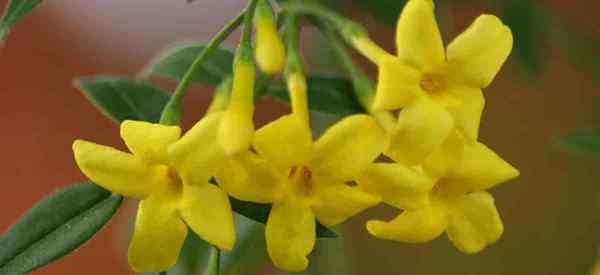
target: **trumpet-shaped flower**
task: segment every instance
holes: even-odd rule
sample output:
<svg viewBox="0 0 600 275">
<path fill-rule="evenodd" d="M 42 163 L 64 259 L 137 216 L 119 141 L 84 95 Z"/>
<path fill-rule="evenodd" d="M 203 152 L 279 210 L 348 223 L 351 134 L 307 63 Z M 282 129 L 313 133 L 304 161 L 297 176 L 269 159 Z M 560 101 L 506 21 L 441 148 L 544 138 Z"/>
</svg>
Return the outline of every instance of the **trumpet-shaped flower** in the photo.
<svg viewBox="0 0 600 275">
<path fill-rule="evenodd" d="M 233 155 L 248 149 L 250 147 L 254 133 L 254 124 L 253 120 L 254 106 L 254 96 L 253 92 L 254 88 L 255 72 L 254 63 L 242 61 L 235 63 L 234 68 L 233 85 L 228 107 L 225 111 L 218 128 L 218 139 L 220 144 L 227 155 Z"/>
<path fill-rule="evenodd" d="M 390 222 L 372 220 L 367 223 L 367 230 L 377 238 L 414 243 L 427 242 L 439 236 L 445 231 L 452 243 L 463 253 L 477 253 L 488 245 L 497 241 L 503 232 L 503 225 L 494 203 L 493 197 L 485 190 L 518 176 L 519 172 L 483 144 L 466 142 L 458 131 L 453 131 L 443 145 L 427 158 L 422 167 L 408 168 L 398 164 L 374 164 L 365 171 L 359 182 L 359 186 L 381 196 L 384 202 L 405 211 Z"/>
<path fill-rule="evenodd" d="M 512 50 L 513 40 L 511 30 L 496 17 L 491 15 L 483 15 L 477 18 L 471 26 L 444 49 L 441 36 L 435 18 L 433 0 L 409 0 L 406 5 L 397 23 L 397 56 L 391 55 L 380 48 L 365 36 L 357 36 L 352 39 L 356 48 L 379 66 L 379 77 L 373 110 L 392 110 L 402 108 L 396 128 L 392 135 L 387 152 L 394 160 L 410 165 L 418 164 L 445 141 L 452 129 L 457 128 L 471 141 L 477 140 L 480 120 L 484 105 L 484 99 L 481 89 L 487 87 L 498 72 Z"/>
<path fill-rule="evenodd" d="M 217 180 L 227 192 L 238 199 L 262 203 L 272 203 L 272 207 L 266 226 L 266 237 L 268 253 L 276 266 L 287 271 L 302 271 L 309 265 L 306 256 L 311 252 L 316 240 L 315 219 L 326 226 L 333 226 L 342 222 L 363 210 L 379 203 L 378 198 L 349 185 L 381 152 L 383 135 L 382 131 L 371 117 L 363 115 L 347 117 L 327 130 L 323 136 L 313 143 L 311 132 L 305 119 L 295 114 L 283 117 L 263 127 L 256 132 L 253 147 L 259 155 L 249 152 L 230 159 L 230 167 L 217 174 Z"/>
<path fill-rule="evenodd" d="M 232 212 L 227 195 L 217 186 L 209 183 L 210 178 L 225 160 L 225 155 L 220 146 L 216 144 L 216 130 L 222 114 L 216 113 L 204 118 L 182 137 L 180 128 L 137 121 L 124 121 L 121 125 L 121 136 L 132 154 L 126 153 L 113 148 L 81 140 L 74 141 L 73 148 L 76 162 L 84 174 L 97 184 L 116 193 L 141 200 L 138 210 L 133 237 L 129 249 L 129 263 L 136 272 L 165 271 L 175 264 L 189 227 L 203 239 L 222 249 L 231 249 L 235 240 Z"/>
</svg>

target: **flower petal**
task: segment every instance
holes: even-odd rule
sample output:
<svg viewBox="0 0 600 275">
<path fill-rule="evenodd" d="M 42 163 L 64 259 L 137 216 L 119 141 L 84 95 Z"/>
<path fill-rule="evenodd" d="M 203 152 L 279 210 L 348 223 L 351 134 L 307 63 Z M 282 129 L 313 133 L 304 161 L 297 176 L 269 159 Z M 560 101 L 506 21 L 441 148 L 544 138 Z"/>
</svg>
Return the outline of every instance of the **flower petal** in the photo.
<svg viewBox="0 0 600 275">
<path fill-rule="evenodd" d="M 465 157 L 462 160 L 453 177 L 457 178 L 465 182 L 471 191 L 478 191 L 485 190 L 499 184 L 515 178 L 519 176 L 519 171 L 501 158 L 494 152 L 482 143 L 468 144 L 464 148 L 464 153 Z"/>
<path fill-rule="evenodd" d="M 372 117 L 365 115 L 353 115 L 343 119 L 328 129 L 319 139 L 315 144 L 315 155 L 312 161 L 312 166 L 319 174 L 330 176 L 342 181 L 348 181 L 355 180 L 358 175 L 372 162 L 381 154 L 385 137 L 383 131 Z"/>
<path fill-rule="evenodd" d="M 440 32 L 435 18 L 434 9 L 434 5 L 432 0 L 412 0 L 407 2 L 398 21 L 397 27 L 396 38 L 398 56 L 405 62 L 423 71 L 429 70 L 442 64 L 445 60 L 444 48 Z"/>
<path fill-rule="evenodd" d="M 143 199 L 151 193 L 156 184 L 161 182 L 163 179 L 160 168 L 150 166 L 139 158 L 130 154 L 120 151 L 111 147 L 100 145 L 94 143 L 81 140 L 76 140 L 73 144 L 73 148 L 75 159 L 81 171 L 95 183 L 113 192 L 121 194 L 125 196 Z"/>
<path fill-rule="evenodd" d="M 275 175 L 275 173 L 269 163 L 250 152 L 246 152 L 232 158 L 227 161 L 224 167 L 217 172 L 216 177 L 219 184 L 227 193 L 236 198 L 241 200 L 262 203 L 271 203 L 279 200 L 283 191 L 279 180 Z"/>
<path fill-rule="evenodd" d="M 426 206 L 429 202 L 429 193 L 436 182 L 431 178 L 413 169 L 399 164 L 385 163 L 377 163 L 371 165 L 365 171 L 358 181 L 359 187 L 373 193 L 380 195 L 385 203 L 401 209 L 416 209 Z"/>
<path fill-rule="evenodd" d="M 222 113 L 215 113 L 207 116 L 202 119 L 178 141 L 169 147 L 168 151 L 171 164 L 175 167 L 179 175 L 183 181 L 189 184 L 202 184 L 207 182 L 210 177 L 214 175 L 226 156 L 222 149 L 216 142 L 216 133 Z"/>
<path fill-rule="evenodd" d="M 131 267 L 137 272 L 154 272 L 165 271 L 171 268 L 176 262 L 180 251 L 187 234 L 187 227 L 177 214 L 175 201 L 169 196 L 152 196 L 145 200 L 141 201 L 138 209 L 133 238 L 130 244 L 128 256 Z"/>
<path fill-rule="evenodd" d="M 185 221 L 196 234 L 206 241 L 224 250 L 231 250 L 235 241 L 235 231 L 232 211 L 228 196 L 218 186 L 210 184 L 203 184 L 195 185 L 183 184 L 183 200 L 181 201 L 180 210 L 182 217 Z"/>
<path fill-rule="evenodd" d="M 312 135 L 308 126 L 300 117 L 293 115 L 286 115 L 264 126 L 255 133 L 253 145 L 256 151 L 263 157 L 281 169 L 289 169 L 292 165 L 296 165 L 305 163 L 309 160 L 312 146 Z"/>
<path fill-rule="evenodd" d="M 461 251 L 465 253 L 476 253 L 480 251 L 488 245 L 497 241 L 503 233 L 503 224 L 495 206 L 493 197 L 488 192 L 476 192 L 464 196 L 456 202 L 452 209 L 449 219 L 449 223 L 447 231 L 448 236 L 452 243 Z"/>
<path fill-rule="evenodd" d="M 406 165 L 411 166 L 419 164 L 445 141 L 454 125 L 453 120 L 449 113 L 437 103 L 425 97 L 421 97 L 419 100 L 409 105 L 400 112 L 397 126 L 390 138 L 387 151 L 388 156 L 396 161 Z"/>
<path fill-rule="evenodd" d="M 181 134 L 181 129 L 176 126 L 168 126 L 140 121 L 125 120 L 121 125 L 121 136 L 129 149 L 133 154 L 150 163 L 155 164 L 167 164 L 168 162 L 167 148 L 179 139 Z"/>
<path fill-rule="evenodd" d="M 467 30 L 460 35 L 448 46 L 447 53 L 448 62 L 458 78 L 468 84 L 478 87 L 485 88 L 490 84 L 511 52 L 513 45 L 513 38 L 511 30 L 507 26 L 502 23 L 500 19 L 492 15 L 480 15 Z"/>
<path fill-rule="evenodd" d="M 460 86 L 456 87 L 452 87 L 444 92 L 450 95 L 453 99 L 448 100 L 448 96 L 439 101 L 453 117 L 456 126 L 469 140 L 474 141 L 478 140 L 479 131 L 481 118 L 485 103 L 485 100 L 482 92 L 480 88 L 472 88 L 465 86 Z"/>
<path fill-rule="evenodd" d="M 420 77 L 420 73 L 415 69 L 403 64 L 401 60 L 395 57 L 382 58 L 378 64 L 379 70 L 376 95 L 373 104 L 373 111 L 390 110 L 400 109 L 410 103 L 421 89 L 419 85 Z"/>
<path fill-rule="evenodd" d="M 431 205 L 415 210 L 407 210 L 389 222 L 374 220 L 368 221 L 366 226 L 369 233 L 378 238 L 388 240 L 392 240 L 411 243 L 421 243 L 430 241 L 436 238 L 442 234 L 446 228 L 447 224 L 447 208 L 441 203 L 432 201 Z"/>
<path fill-rule="evenodd" d="M 267 248 L 269 254 L 275 266 L 286 271 L 298 272 L 306 269 L 308 265 L 307 255 L 311 252 L 315 244 L 316 238 L 316 224 L 314 216 L 310 208 L 306 205 L 297 200 L 290 198 L 277 203 L 273 204 L 265 229 Z"/>
<path fill-rule="evenodd" d="M 464 151 L 465 141 L 463 136 L 456 130 L 452 130 L 448 137 L 441 146 L 437 148 L 434 152 L 425 159 L 422 166 L 425 172 L 429 175 L 435 178 L 445 178 L 453 174 L 458 167 L 464 156 Z"/>
<path fill-rule="evenodd" d="M 343 183 L 327 183 L 325 184 L 318 184 L 319 187 L 316 190 L 316 200 L 312 206 L 312 208 L 318 220 L 325 226 L 334 226 L 343 222 L 349 218 L 361 212 L 366 209 L 377 205 L 380 201 L 378 196 L 372 195 L 355 187 L 351 187 Z"/>
</svg>

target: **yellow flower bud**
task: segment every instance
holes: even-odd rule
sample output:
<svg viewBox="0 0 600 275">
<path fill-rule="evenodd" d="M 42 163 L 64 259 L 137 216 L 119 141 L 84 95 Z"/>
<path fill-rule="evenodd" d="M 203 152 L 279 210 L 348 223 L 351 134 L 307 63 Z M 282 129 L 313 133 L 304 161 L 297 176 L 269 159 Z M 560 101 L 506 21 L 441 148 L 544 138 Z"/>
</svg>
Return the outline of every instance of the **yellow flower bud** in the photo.
<svg viewBox="0 0 600 275">
<path fill-rule="evenodd" d="M 276 25 L 272 18 L 267 17 L 257 18 L 255 23 L 256 31 L 256 40 L 255 59 L 260 69 L 264 72 L 272 75 L 280 73 L 284 67 L 285 59 L 285 51 L 283 43 L 277 31 Z"/>
<path fill-rule="evenodd" d="M 249 148 L 254 134 L 253 111 L 254 113 L 254 100 L 253 93 L 255 72 L 253 63 L 239 62 L 234 66 L 234 75 L 232 93 L 228 107 L 222 119 L 221 124 L 218 130 L 218 139 L 226 154 L 233 155 Z"/>
<path fill-rule="evenodd" d="M 308 105 L 307 92 L 307 85 L 305 76 L 301 72 L 296 72 L 288 75 L 287 80 L 287 84 L 291 99 L 292 111 L 293 113 L 299 115 L 307 123 L 309 119 Z"/>
</svg>

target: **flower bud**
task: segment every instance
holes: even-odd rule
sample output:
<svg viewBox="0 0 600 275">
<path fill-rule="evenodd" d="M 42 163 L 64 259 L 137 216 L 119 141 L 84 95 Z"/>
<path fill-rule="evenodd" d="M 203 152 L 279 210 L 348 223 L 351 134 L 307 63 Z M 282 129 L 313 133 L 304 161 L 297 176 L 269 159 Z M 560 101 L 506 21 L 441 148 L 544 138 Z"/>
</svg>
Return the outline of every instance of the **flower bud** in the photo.
<svg viewBox="0 0 600 275">
<path fill-rule="evenodd" d="M 249 148 L 253 139 L 254 131 L 253 115 L 254 109 L 254 97 L 253 93 L 255 73 L 253 64 L 246 62 L 240 62 L 234 65 L 234 75 L 232 93 L 228 107 L 224 114 L 217 134 L 218 139 L 226 154 L 229 155 L 234 155 Z"/>
<path fill-rule="evenodd" d="M 255 20 L 256 38 L 255 59 L 260 69 L 264 72 L 271 75 L 281 73 L 285 62 L 285 49 L 282 41 L 278 33 L 274 15 L 272 10 L 267 1 L 260 1 L 257 8 Z"/>
</svg>

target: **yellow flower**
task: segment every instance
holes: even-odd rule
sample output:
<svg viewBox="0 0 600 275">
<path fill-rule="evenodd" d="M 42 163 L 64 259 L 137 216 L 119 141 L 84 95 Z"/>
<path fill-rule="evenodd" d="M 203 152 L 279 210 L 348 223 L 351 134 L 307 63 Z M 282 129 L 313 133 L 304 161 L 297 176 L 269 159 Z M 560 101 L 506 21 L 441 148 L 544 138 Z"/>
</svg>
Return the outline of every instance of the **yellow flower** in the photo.
<svg viewBox="0 0 600 275">
<path fill-rule="evenodd" d="M 76 162 L 84 174 L 97 184 L 116 193 L 141 200 L 137 214 L 133 238 L 129 248 L 129 263 L 136 272 L 165 271 L 175 264 L 189 227 L 203 239 L 222 249 L 231 249 L 235 240 L 234 226 L 232 212 L 227 195 L 218 187 L 207 182 L 225 160 L 225 155 L 220 146 L 216 146 L 216 131 L 221 114 L 215 113 L 204 118 L 182 137 L 180 128 L 137 121 L 126 121 L 121 124 L 121 136 L 132 154 L 126 153 L 113 148 L 81 140 L 74 141 L 73 148 Z"/>
<path fill-rule="evenodd" d="M 241 61 L 234 64 L 234 71 L 232 91 L 229 100 L 229 104 L 225 112 L 218 128 L 218 141 L 227 155 L 233 155 L 248 149 L 252 141 L 254 133 L 254 124 L 253 120 L 254 106 L 254 96 L 253 92 L 254 88 L 255 72 L 254 63 Z"/>
<path fill-rule="evenodd" d="M 397 164 L 374 164 L 367 169 L 359 180 L 359 186 L 380 195 L 385 203 L 405 210 L 399 216 L 389 222 L 374 220 L 367 222 L 367 228 L 370 233 L 379 238 L 414 243 L 427 242 L 437 237 L 445 231 L 452 243 L 461 251 L 467 253 L 475 253 L 481 251 L 485 246 L 498 240 L 503 231 L 503 225 L 494 203 L 493 197 L 485 190 L 518 176 L 519 172 L 483 144 L 466 142 L 458 131 L 453 131 L 443 145 L 427 158 L 422 167 L 410 168 Z"/>
<path fill-rule="evenodd" d="M 387 152 L 394 160 L 410 165 L 418 164 L 446 139 L 452 129 L 457 128 L 471 141 L 477 140 L 480 120 L 484 105 L 484 99 L 481 89 L 489 85 L 512 50 L 513 40 L 511 30 L 496 17 L 491 15 L 483 15 L 477 18 L 469 28 L 455 39 L 445 51 L 435 18 L 433 0 L 409 0 L 399 19 L 397 27 L 397 56 L 392 55 L 384 51 L 362 34 L 352 38 L 353 46 L 379 66 L 379 77 L 373 110 L 387 110 L 402 109 Z"/>
<path fill-rule="evenodd" d="M 283 117 L 263 127 L 256 132 L 253 145 L 258 155 L 248 152 L 230 160 L 230 167 L 217 174 L 218 183 L 231 195 L 242 200 L 273 204 L 266 226 L 266 237 L 268 253 L 276 266 L 287 271 L 303 271 L 309 263 L 306 257 L 312 250 L 316 240 L 315 219 L 326 226 L 334 226 L 365 209 L 379 203 L 378 198 L 349 185 L 381 152 L 382 131 L 371 117 L 364 115 L 349 116 L 327 130 L 323 136 L 313 143 L 311 132 L 306 121 L 295 113 Z"/>
</svg>

